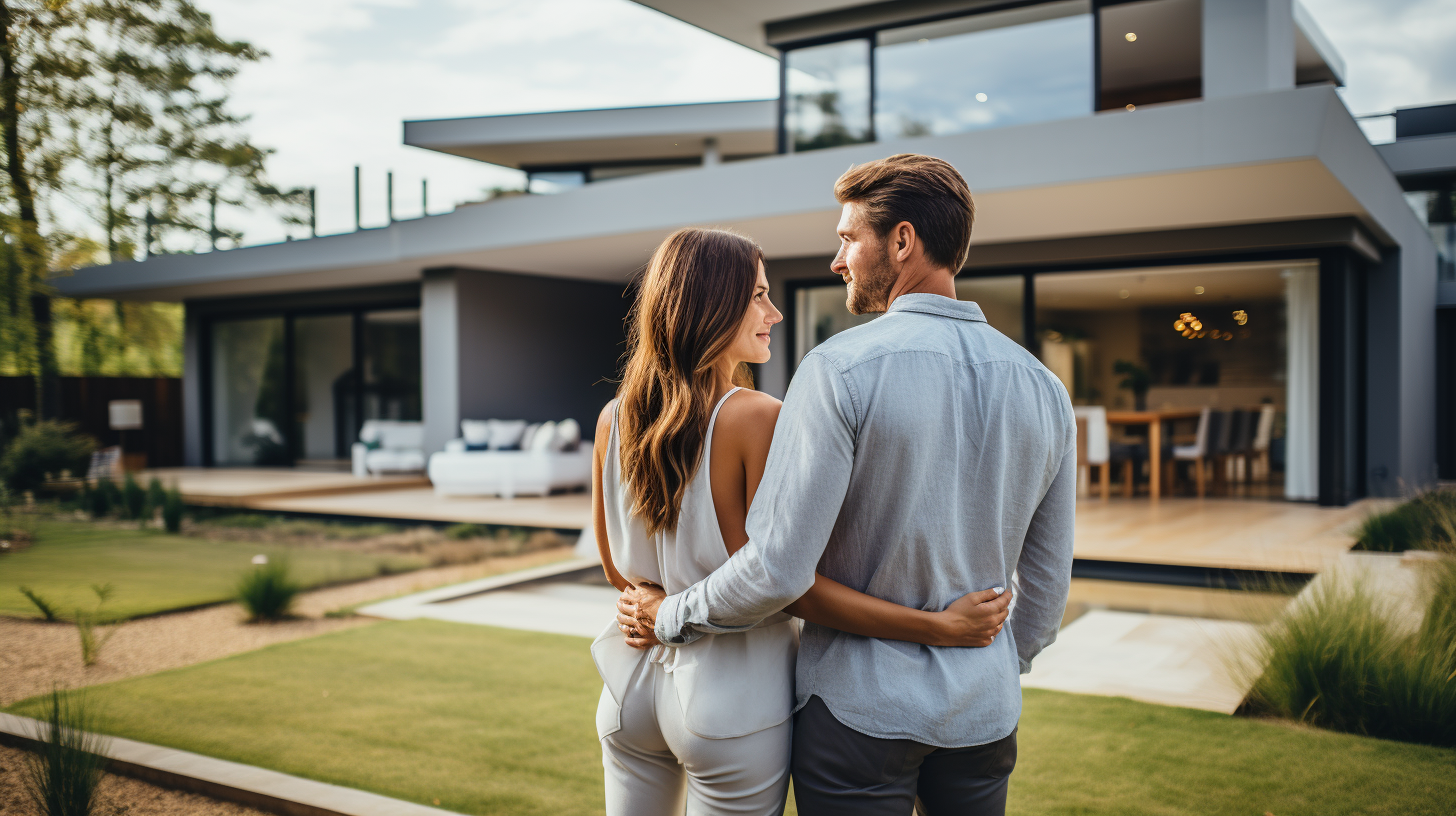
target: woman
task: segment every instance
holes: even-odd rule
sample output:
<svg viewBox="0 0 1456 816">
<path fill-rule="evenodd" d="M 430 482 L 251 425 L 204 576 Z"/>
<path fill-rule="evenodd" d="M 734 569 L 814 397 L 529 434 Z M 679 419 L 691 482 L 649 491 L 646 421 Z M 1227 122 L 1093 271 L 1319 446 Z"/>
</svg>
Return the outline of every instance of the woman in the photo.
<svg viewBox="0 0 1456 816">
<path fill-rule="evenodd" d="M 747 364 L 768 361 L 770 328 L 783 319 L 769 298 L 761 250 L 747 238 L 719 230 L 686 229 L 669 236 L 655 252 L 643 278 L 631 322 L 628 363 L 616 399 L 603 410 L 597 425 L 593 487 L 593 523 L 607 578 L 621 591 L 639 583 L 657 584 L 674 594 L 705 577 L 747 542 L 744 522 L 765 465 L 780 402 L 750 388 Z M 609 816 L 648 816 L 683 813 L 685 794 L 688 813 L 781 814 L 788 784 L 794 666 L 799 631 L 790 614 L 853 634 L 947 646 L 981 645 L 999 630 L 1001 615 L 989 624 L 966 614 L 974 603 L 964 598 L 940 614 L 907 608 L 860 593 L 819 575 L 811 591 L 786 610 L 744 633 L 706 636 L 681 648 L 645 647 L 641 634 L 614 622 L 593 644 L 592 653 L 605 683 L 597 714 Z"/>
</svg>

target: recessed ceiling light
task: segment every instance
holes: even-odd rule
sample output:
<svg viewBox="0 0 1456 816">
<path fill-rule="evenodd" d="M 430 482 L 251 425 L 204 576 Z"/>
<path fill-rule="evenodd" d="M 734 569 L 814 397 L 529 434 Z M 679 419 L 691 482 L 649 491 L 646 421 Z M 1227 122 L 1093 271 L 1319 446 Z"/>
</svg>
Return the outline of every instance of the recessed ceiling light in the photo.
<svg viewBox="0 0 1456 816">
<path fill-rule="evenodd" d="M 1204 286 L 1194 286 L 1194 295 L 1200 295 L 1204 294 L 1205 290 Z"/>
<path fill-rule="evenodd" d="M 1125 289 L 1121 289 L 1118 294 L 1120 299 L 1127 299 L 1130 295 L 1129 290 Z"/>
<path fill-rule="evenodd" d="M 1126 111 L 1136 111 L 1136 105 L 1130 103 L 1125 106 Z"/>
<path fill-rule="evenodd" d="M 977 93 L 975 97 L 979 102 L 986 102 L 988 98 L 987 94 L 983 93 Z"/>
<path fill-rule="evenodd" d="M 1127 42 L 1135 42 L 1137 39 L 1137 34 L 1133 32 L 1129 32 L 1124 35 Z"/>
</svg>

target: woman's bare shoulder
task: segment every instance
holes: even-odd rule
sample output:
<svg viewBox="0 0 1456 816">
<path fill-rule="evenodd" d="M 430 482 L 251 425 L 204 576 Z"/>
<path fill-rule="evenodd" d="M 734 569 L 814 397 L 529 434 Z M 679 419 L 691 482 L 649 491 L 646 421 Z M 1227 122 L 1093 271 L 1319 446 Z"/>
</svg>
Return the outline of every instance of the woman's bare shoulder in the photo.
<svg viewBox="0 0 1456 816">
<path fill-rule="evenodd" d="M 717 423 L 718 427 L 735 438 L 747 440 L 771 440 L 774 428 L 782 403 L 777 399 L 765 393 L 746 388 L 736 393 L 725 402 L 719 412 Z"/>
<path fill-rule="evenodd" d="M 617 399 L 614 398 L 607 403 L 601 411 L 597 420 L 594 443 L 594 448 L 598 450 L 604 450 L 610 434 Z"/>
</svg>

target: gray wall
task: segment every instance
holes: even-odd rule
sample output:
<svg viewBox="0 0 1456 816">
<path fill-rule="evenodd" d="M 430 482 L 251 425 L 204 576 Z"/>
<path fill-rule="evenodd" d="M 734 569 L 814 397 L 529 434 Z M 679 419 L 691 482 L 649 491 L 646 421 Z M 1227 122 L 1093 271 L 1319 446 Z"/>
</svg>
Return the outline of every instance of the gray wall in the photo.
<svg viewBox="0 0 1456 816">
<path fill-rule="evenodd" d="M 614 395 L 619 359 L 625 347 L 623 325 L 628 303 L 622 286 L 466 269 L 427 270 L 422 300 L 426 450 L 439 450 L 446 440 L 459 436 L 459 419 L 520 419 L 538 421 L 574 418 L 583 426 L 584 436 L 591 437 L 599 410 Z"/>
</svg>

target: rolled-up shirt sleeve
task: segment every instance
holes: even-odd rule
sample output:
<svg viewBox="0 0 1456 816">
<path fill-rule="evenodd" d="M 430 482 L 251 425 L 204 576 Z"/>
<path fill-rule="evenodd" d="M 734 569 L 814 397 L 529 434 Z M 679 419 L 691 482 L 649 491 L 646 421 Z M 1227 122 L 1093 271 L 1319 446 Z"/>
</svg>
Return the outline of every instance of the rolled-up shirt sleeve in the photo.
<svg viewBox="0 0 1456 816">
<path fill-rule="evenodd" d="M 746 519 L 748 542 L 712 574 L 682 592 L 665 598 L 657 612 L 655 634 L 661 642 L 675 646 L 690 642 L 703 634 L 744 631 L 798 599 L 813 586 L 815 573 L 843 504 L 852 472 L 859 414 L 857 398 L 844 374 L 820 353 L 810 352 L 797 370 L 780 412 L 763 476 Z"/>
</svg>

